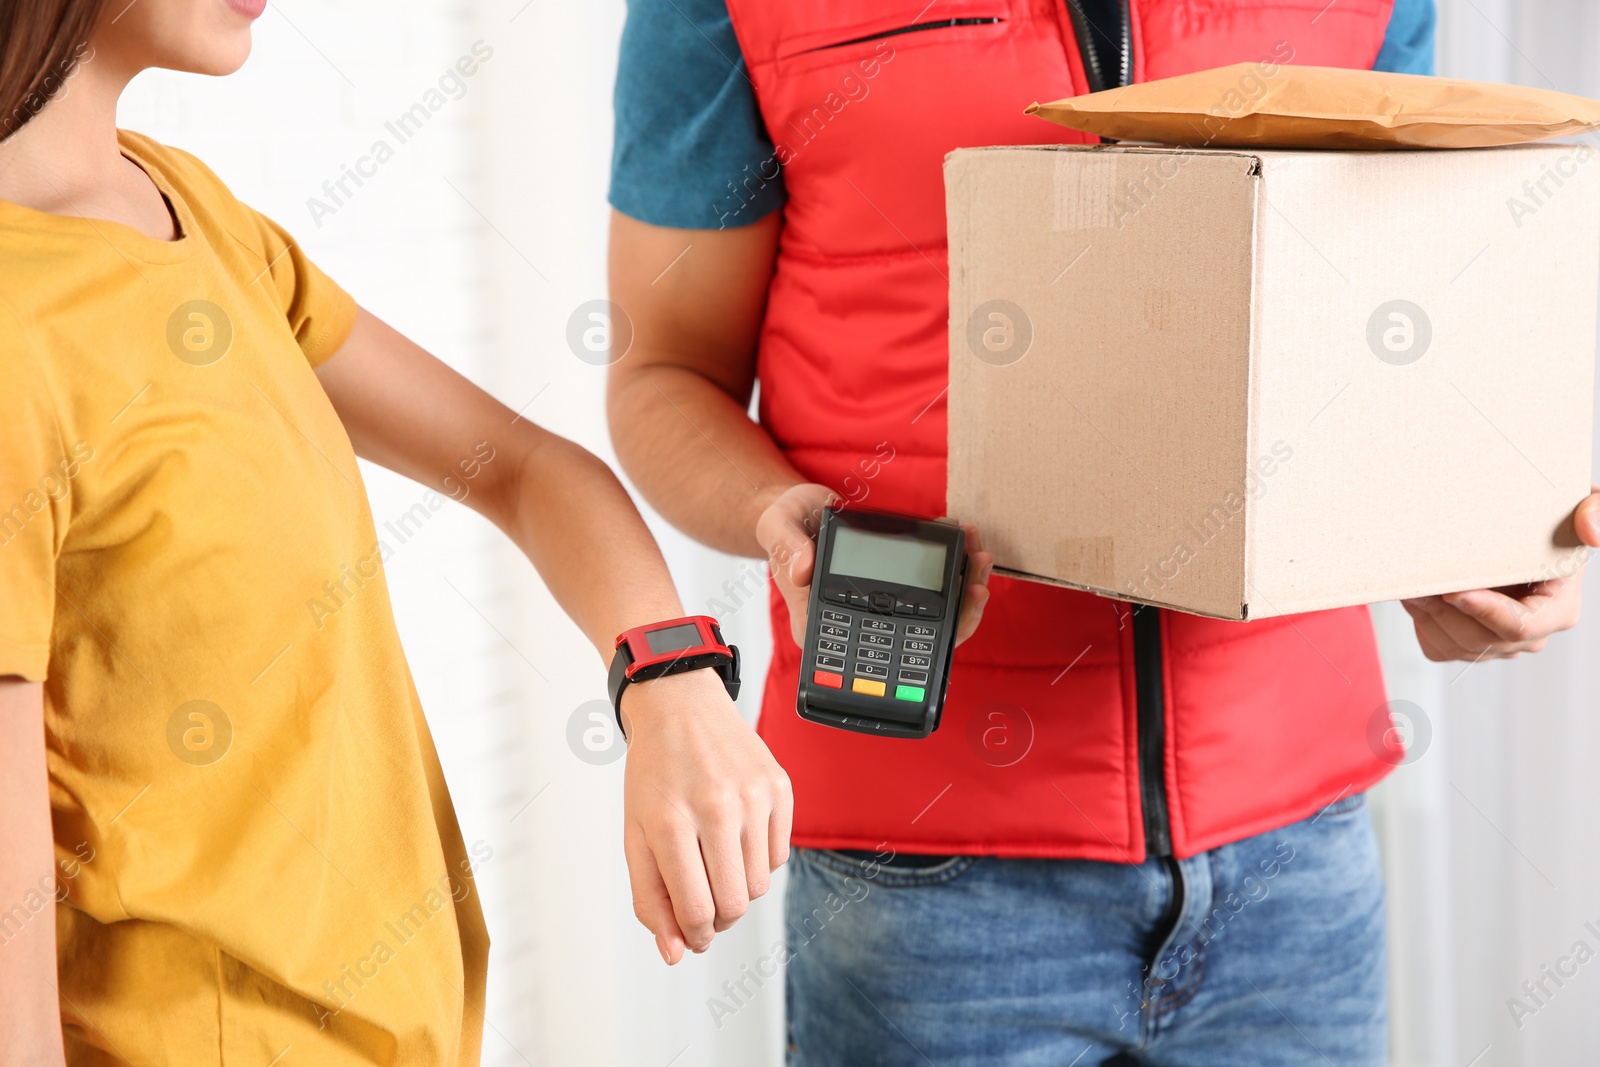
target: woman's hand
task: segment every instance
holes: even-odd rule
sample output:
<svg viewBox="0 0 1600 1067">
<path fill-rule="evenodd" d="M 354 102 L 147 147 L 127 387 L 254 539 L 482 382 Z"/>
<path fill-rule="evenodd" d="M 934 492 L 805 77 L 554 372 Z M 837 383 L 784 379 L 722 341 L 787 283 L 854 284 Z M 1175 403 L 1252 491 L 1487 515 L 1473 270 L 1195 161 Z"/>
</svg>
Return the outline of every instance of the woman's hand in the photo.
<svg viewBox="0 0 1600 1067">
<path fill-rule="evenodd" d="M 838 495 L 820 484 L 798 484 L 788 489 L 763 511 L 757 523 L 756 538 L 768 556 L 771 573 L 788 609 L 792 635 L 797 646 L 803 644 L 809 592 L 815 561 L 815 538 L 824 508 Z M 968 576 L 957 627 L 956 641 L 958 645 L 972 635 L 978 625 L 989 596 L 987 582 L 993 566 L 993 557 L 983 549 L 977 528 L 963 524 L 967 539 Z"/>
<path fill-rule="evenodd" d="M 1579 621 L 1582 571 L 1569 577 L 1552 579 L 1524 586 L 1485 589 L 1405 600 L 1403 606 L 1413 619 L 1419 644 L 1428 659 L 1438 661 L 1514 658 L 1526 652 L 1540 652 L 1552 634 L 1571 628 Z M 1587 497 L 1574 512 L 1574 526 L 1580 541 L 1591 547 L 1600 547 L 1600 490 Z"/>
<path fill-rule="evenodd" d="M 770 874 L 788 860 L 793 801 L 789 779 L 757 734 L 741 718 L 715 671 L 697 670 L 627 686 L 621 704 L 628 745 L 624 780 L 625 848 L 636 916 L 655 936 L 659 951 L 669 966 L 681 959 L 685 948 L 704 952 L 715 933 L 729 928 L 770 886 Z"/>
</svg>

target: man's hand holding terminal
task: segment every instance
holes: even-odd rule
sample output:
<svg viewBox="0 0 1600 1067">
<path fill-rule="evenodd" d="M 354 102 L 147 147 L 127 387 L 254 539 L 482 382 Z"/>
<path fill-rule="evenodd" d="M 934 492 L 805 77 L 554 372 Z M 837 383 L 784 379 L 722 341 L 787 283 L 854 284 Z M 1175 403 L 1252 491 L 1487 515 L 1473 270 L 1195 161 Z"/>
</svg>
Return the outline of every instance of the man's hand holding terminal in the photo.
<svg viewBox="0 0 1600 1067">
<path fill-rule="evenodd" d="M 815 537 L 823 509 L 839 495 L 819 484 L 801 483 L 784 490 L 760 513 L 755 536 L 767 555 L 772 578 L 787 605 L 793 640 L 802 645 L 810 586 L 815 565 Z M 983 549 L 977 528 L 964 524 L 968 549 L 968 580 L 963 596 L 955 643 L 960 644 L 974 633 L 989 597 L 987 582 L 993 566 L 993 557 Z"/>
</svg>

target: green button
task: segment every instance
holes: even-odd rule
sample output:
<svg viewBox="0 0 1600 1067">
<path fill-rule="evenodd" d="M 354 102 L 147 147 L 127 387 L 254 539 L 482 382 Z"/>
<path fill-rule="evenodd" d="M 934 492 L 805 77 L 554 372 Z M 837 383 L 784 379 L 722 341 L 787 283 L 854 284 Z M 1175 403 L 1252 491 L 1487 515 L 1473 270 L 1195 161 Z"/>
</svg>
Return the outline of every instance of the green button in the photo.
<svg viewBox="0 0 1600 1067">
<path fill-rule="evenodd" d="M 899 700 L 922 702 L 925 697 L 925 688 L 901 684 L 896 686 L 895 697 Z"/>
</svg>

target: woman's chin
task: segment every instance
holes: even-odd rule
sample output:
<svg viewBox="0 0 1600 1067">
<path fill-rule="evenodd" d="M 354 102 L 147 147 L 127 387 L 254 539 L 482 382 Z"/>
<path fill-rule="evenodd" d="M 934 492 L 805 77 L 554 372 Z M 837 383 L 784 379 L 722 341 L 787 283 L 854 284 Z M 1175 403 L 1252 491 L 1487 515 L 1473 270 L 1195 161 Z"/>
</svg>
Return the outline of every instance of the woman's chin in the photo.
<svg viewBox="0 0 1600 1067">
<path fill-rule="evenodd" d="M 203 49 L 187 49 L 164 56 L 161 61 L 153 65 L 164 69 L 210 76 L 225 76 L 237 72 L 249 58 L 252 44 L 249 31 L 245 30 L 238 39 L 225 42 L 213 39 L 208 41 Z"/>
</svg>

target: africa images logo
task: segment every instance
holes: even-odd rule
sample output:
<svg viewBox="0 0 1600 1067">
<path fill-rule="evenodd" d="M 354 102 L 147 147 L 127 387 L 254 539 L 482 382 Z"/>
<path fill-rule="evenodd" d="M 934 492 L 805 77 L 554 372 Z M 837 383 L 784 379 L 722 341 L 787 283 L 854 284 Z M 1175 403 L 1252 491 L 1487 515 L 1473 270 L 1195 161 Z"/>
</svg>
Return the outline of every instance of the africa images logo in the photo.
<svg viewBox="0 0 1600 1067">
<path fill-rule="evenodd" d="M 967 321 L 966 336 L 969 349 L 980 360 L 994 366 L 1006 366 L 1016 363 L 1027 354 L 1033 339 L 1031 320 L 1021 307 L 1008 300 L 996 299 L 984 302 L 974 309 Z"/>
<path fill-rule="evenodd" d="M 1427 351 L 1432 341 L 1432 326 L 1428 315 L 1421 307 L 1410 301 L 1395 298 L 1380 305 L 1372 312 L 1367 323 L 1366 337 L 1369 348 L 1378 359 L 1385 363 L 1396 366 L 1404 366 L 1417 362 Z"/>
<path fill-rule="evenodd" d="M 221 360 L 230 350 L 234 335 L 231 320 L 224 310 L 212 301 L 203 300 L 190 300 L 176 308 L 169 318 L 166 329 L 166 338 L 169 348 L 180 360 L 195 366 L 206 366 Z"/>
<path fill-rule="evenodd" d="M 231 747 L 233 732 L 232 721 L 223 709 L 210 701 L 192 700 L 178 707 L 169 718 L 167 726 L 167 744 L 172 753 L 184 762 L 194 766 L 205 766 L 216 763 L 224 757 Z"/>
</svg>

